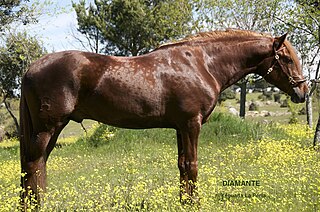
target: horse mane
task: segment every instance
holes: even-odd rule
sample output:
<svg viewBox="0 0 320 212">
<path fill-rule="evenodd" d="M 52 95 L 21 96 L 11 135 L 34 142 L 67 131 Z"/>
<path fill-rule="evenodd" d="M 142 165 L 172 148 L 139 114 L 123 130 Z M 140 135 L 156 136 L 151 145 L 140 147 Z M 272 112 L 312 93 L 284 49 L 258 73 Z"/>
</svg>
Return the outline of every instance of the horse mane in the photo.
<svg viewBox="0 0 320 212">
<path fill-rule="evenodd" d="M 195 43 L 201 43 L 201 42 L 210 40 L 211 41 L 231 40 L 238 39 L 242 39 L 250 37 L 272 37 L 270 34 L 260 33 L 248 30 L 230 29 L 228 29 L 224 31 L 216 30 L 217 31 L 202 32 L 192 35 L 190 35 L 186 37 L 181 40 L 164 44 L 161 45 L 154 50 L 156 50 L 178 45 L 182 45 L 188 43 L 188 44 Z"/>
<path fill-rule="evenodd" d="M 180 40 L 163 44 L 156 48 L 154 51 L 162 49 L 170 48 L 170 47 L 187 45 L 189 46 L 202 44 L 209 41 L 212 42 L 224 41 L 228 42 L 246 40 L 250 39 L 273 38 L 270 34 L 264 33 L 260 33 L 248 30 L 230 29 L 226 29 L 225 31 L 217 30 L 216 31 L 202 32 L 192 35 L 188 35 L 188 36 Z M 296 55 L 296 50 L 288 40 L 285 40 L 284 44 L 290 53 L 290 55 L 293 55 L 293 59 L 297 65 L 298 63 L 299 65 L 299 60 L 297 56 Z"/>
</svg>

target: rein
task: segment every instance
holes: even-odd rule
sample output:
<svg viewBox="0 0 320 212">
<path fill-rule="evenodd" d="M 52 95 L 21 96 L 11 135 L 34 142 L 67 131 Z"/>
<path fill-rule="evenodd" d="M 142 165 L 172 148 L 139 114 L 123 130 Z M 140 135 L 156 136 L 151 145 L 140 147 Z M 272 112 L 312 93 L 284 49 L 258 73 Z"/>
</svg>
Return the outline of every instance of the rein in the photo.
<svg viewBox="0 0 320 212">
<path fill-rule="evenodd" d="M 282 72 L 286 74 L 289 80 L 290 84 L 294 87 L 295 87 L 299 84 L 304 82 L 307 80 L 303 77 L 302 79 L 300 76 L 293 76 L 293 75 L 290 70 L 291 69 L 288 69 L 289 73 L 285 72 L 282 64 L 279 59 L 280 59 L 280 55 L 279 57 L 278 52 L 279 52 L 285 49 L 286 48 L 285 46 L 281 48 L 278 50 L 274 50 L 275 54 L 272 66 L 268 69 L 266 74 L 262 77 L 264 78 L 268 75 L 274 70 L 274 66 L 278 63 Z"/>
</svg>

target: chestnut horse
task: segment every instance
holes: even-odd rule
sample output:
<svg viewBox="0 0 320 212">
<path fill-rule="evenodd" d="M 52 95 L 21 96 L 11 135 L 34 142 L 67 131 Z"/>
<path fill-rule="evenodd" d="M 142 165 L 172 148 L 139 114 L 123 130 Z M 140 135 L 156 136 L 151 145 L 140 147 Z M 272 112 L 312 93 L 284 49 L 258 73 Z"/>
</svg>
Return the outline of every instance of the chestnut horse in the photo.
<svg viewBox="0 0 320 212">
<path fill-rule="evenodd" d="M 49 154 L 53 150 L 59 134 L 71 119 L 79 123 L 84 119 L 91 119 L 117 127 L 137 129 L 152 128 L 172 128 L 176 129 L 178 151 L 178 167 L 180 171 L 181 195 L 186 195 L 191 201 L 196 195 L 195 184 L 198 172 L 197 151 L 198 138 L 201 127 L 208 119 L 217 102 L 220 92 L 250 73 L 257 73 L 292 97 L 292 102 L 299 103 L 304 102 L 307 89 L 307 85 L 303 76 L 297 54 L 291 44 L 286 39 L 286 35 L 274 38 L 270 36 L 249 31 L 235 30 L 201 33 L 178 42 L 164 45 L 145 55 L 134 57 L 117 57 L 77 51 L 67 51 L 49 54 L 33 63 L 23 77 L 20 107 L 21 131 L 20 143 L 22 175 L 21 184 L 25 190 L 21 196 L 23 205 L 28 193 L 34 193 L 38 198 L 39 190 L 45 191 L 46 185 L 46 164 Z"/>
</svg>

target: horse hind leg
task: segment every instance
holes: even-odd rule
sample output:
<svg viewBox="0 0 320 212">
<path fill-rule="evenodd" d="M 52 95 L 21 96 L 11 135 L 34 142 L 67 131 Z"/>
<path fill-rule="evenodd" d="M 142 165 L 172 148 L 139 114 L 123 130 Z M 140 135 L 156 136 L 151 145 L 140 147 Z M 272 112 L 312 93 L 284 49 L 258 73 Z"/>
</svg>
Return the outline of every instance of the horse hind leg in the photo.
<svg viewBox="0 0 320 212">
<path fill-rule="evenodd" d="M 51 132 L 33 132 L 31 139 L 29 143 L 25 143 L 21 145 L 21 166 L 22 172 L 21 181 L 21 185 L 23 189 L 21 196 L 22 200 L 24 204 L 32 204 L 36 203 L 36 205 L 40 205 L 40 196 L 41 190 L 45 191 L 46 185 L 46 159 L 47 157 L 45 153 L 45 149 L 47 144 L 51 138 Z"/>
<path fill-rule="evenodd" d="M 26 100 L 22 97 L 20 108 L 21 131 L 20 144 L 21 170 L 22 171 L 21 182 L 22 189 L 21 196 L 21 203 L 23 210 L 27 210 L 30 204 L 35 205 L 39 208 L 40 204 L 41 195 L 46 189 L 46 164 L 48 157 L 56 142 L 58 136 L 61 131 L 68 122 L 68 119 L 55 115 L 54 118 L 45 115 L 41 111 L 44 106 L 38 107 L 29 100 L 31 107 L 29 107 Z"/>
<path fill-rule="evenodd" d="M 58 137 L 60 133 L 64 127 L 68 122 L 58 124 L 54 127 L 49 130 L 45 131 L 34 131 L 30 143 L 23 145 L 22 151 L 23 151 L 21 159 L 22 174 L 21 179 L 21 185 L 24 190 L 21 195 L 22 201 L 26 206 L 29 204 L 34 204 L 38 207 L 41 203 L 41 194 L 46 191 L 46 163 L 49 155 L 53 149 L 56 143 Z"/>
</svg>

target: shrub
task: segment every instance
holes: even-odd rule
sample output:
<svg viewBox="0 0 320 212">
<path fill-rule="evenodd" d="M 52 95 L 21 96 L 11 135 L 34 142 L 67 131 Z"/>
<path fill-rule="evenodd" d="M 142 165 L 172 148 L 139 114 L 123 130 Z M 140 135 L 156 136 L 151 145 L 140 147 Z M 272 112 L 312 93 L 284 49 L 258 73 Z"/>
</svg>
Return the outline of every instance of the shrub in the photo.
<svg viewBox="0 0 320 212">
<path fill-rule="evenodd" d="M 259 139 L 263 134 L 264 130 L 259 123 L 248 122 L 244 120 L 239 117 L 224 113 L 215 112 L 210 119 L 206 127 L 202 129 L 201 133 L 203 138 L 206 140 L 216 140 L 216 139 L 224 141 L 229 140 L 236 142 L 240 139 L 242 141 L 246 141 L 252 139 Z"/>
<path fill-rule="evenodd" d="M 297 124 L 299 122 L 298 117 L 297 118 L 299 112 L 299 108 L 300 106 L 295 104 L 290 101 L 288 101 L 288 104 L 289 110 L 291 113 L 289 121 L 289 124 Z"/>
<path fill-rule="evenodd" d="M 298 115 L 306 115 L 307 113 L 306 109 L 307 108 L 303 107 L 299 110 Z"/>
<path fill-rule="evenodd" d="M 222 102 L 227 100 L 228 99 L 234 99 L 236 98 L 236 94 L 235 93 L 231 88 L 227 88 L 227 89 L 223 91 L 220 95 L 218 100 L 219 104 Z"/>
<path fill-rule="evenodd" d="M 249 105 L 249 111 L 258 111 L 259 109 L 259 107 L 257 103 L 253 102 Z"/>
<path fill-rule="evenodd" d="M 89 145 L 90 146 L 97 147 L 105 144 L 113 138 L 115 131 L 116 133 L 116 128 L 103 124 L 96 124 L 96 125 L 92 127 L 89 131 L 87 136 L 80 139 L 84 139 Z"/>
<path fill-rule="evenodd" d="M 263 100 L 261 101 L 272 100 L 272 91 L 263 91 L 263 93 L 257 97 L 259 98 L 257 99 Z"/>
</svg>

